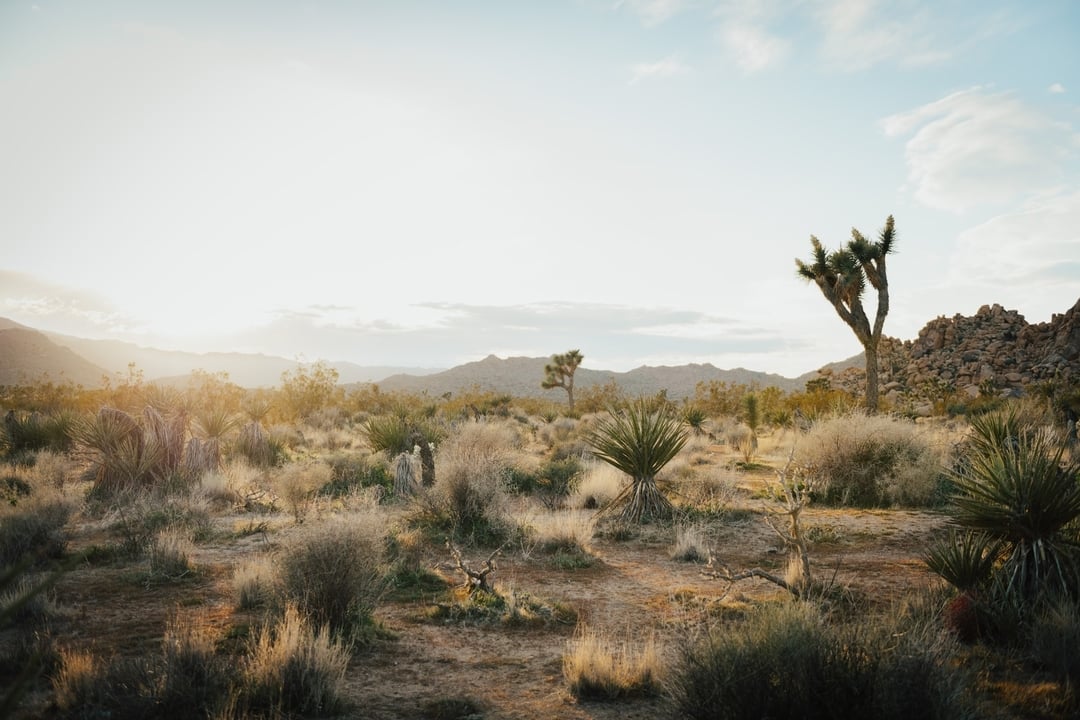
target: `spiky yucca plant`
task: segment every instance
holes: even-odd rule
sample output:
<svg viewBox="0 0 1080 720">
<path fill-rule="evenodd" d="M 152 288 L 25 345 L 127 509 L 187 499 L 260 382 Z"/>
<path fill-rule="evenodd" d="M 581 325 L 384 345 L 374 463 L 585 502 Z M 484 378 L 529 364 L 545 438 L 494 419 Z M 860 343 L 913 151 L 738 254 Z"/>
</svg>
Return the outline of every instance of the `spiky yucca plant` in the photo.
<svg viewBox="0 0 1080 720">
<path fill-rule="evenodd" d="M 598 421 L 588 438 L 595 456 L 631 477 L 633 482 L 604 508 L 604 513 L 621 507 L 620 518 L 631 523 L 672 517 L 673 505 L 657 486 L 655 478 L 661 469 L 681 451 L 687 439 L 687 432 L 682 421 L 670 412 L 662 410 L 654 412 L 646 401 L 639 399 L 620 411 L 613 411 L 609 416 Z"/>
<path fill-rule="evenodd" d="M 959 525 L 1001 542 L 1003 550 L 1002 577 L 1009 592 L 1031 598 L 1047 590 L 1063 591 L 1073 596 L 1080 591 L 1080 541 L 1075 524 L 1080 517 L 1080 466 L 1075 459 L 1065 462 L 1066 444 L 1047 431 L 1025 425 L 1016 416 L 1015 409 L 973 418 L 974 437 L 965 467 L 955 474 L 954 518 Z"/>
</svg>

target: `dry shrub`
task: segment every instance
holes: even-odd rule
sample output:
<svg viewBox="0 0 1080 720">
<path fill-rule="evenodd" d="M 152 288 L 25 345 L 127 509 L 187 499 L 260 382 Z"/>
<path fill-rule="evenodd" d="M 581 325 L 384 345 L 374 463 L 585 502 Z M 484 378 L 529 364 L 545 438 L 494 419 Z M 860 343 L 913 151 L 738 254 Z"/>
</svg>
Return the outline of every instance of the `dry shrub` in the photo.
<svg viewBox="0 0 1080 720">
<path fill-rule="evenodd" d="M 823 500 L 830 503 L 861 506 L 876 506 L 892 504 L 927 505 L 935 501 L 944 462 L 943 450 L 932 443 L 930 434 L 922 431 L 912 421 L 885 415 L 867 415 L 863 413 L 851 413 L 816 422 L 796 448 L 798 463 L 816 468 L 825 484 Z"/>
<path fill-rule="evenodd" d="M 59 490 L 63 488 L 64 484 L 75 477 L 77 470 L 76 464 L 69 454 L 59 453 L 49 450 L 40 450 L 35 453 L 33 463 L 25 472 L 28 481 L 31 486 L 40 488 L 49 487 Z"/>
<path fill-rule="evenodd" d="M 721 513 L 729 509 L 739 498 L 743 491 L 738 484 L 740 477 L 737 472 L 725 467 L 714 467 L 696 474 L 693 479 L 680 483 L 679 490 L 687 505 L 702 513 Z"/>
<path fill-rule="evenodd" d="M 62 711 L 72 711 L 87 707 L 100 681 L 102 673 L 100 662 L 92 653 L 63 648 L 59 653 L 60 657 L 59 669 L 53 680 L 56 706 Z"/>
<path fill-rule="evenodd" d="M 610 502 L 624 489 L 629 478 L 625 474 L 608 464 L 593 460 L 586 463 L 582 476 L 571 499 L 570 505 L 577 508 L 594 509 L 606 506 Z"/>
<path fill-rule="evenodd" d="M 265 556 L 260 556 L 238 565 L 234 571 L 232 579 L 232 588 L 235 602 L 238 609 L 251 609 L 264 606 L 270 603 L 276 593 L 276 571 L 270 559 Z"/>
<path fill-rule="evenodd" d="M 277 470 L 272 477 L 272 484 L 275 492 L 285 503 L 297 523 L 302 523 L 310 509 L 317 491 L 333 479 L 333 472 L 329 465 L 320 461 L 308 461 L 289 464 Z"/>
<path fill-rule="evenodd" d="M 317 527 L 310 528 L 291 540 L 278 562 L 282 587 L 287 601 L 315 624 L 328 626 L 335 634 L 354 640 L 362 640 L 365 632 L 371 628 L 374 609 L 388 590 L 388 572 L 385 555 L 387 532 L 385 520 L 381 515 L 359 513 L 328 520 Z"/>
<path fill-rule="evenodd" d="M 228 703 L 230 693 L 230 674 L 225 659 L 215 653 L 215 636 L 204 623 L 184 621 L 177 617 L 169 621 L 162 643 L 162 666 L 157 694 L 160 716 L 168 718 L 211 717 Z"/>
<path fill-rule="evenodd" d="M 709 554 L 709 547 L 705 528 L 700 525 L 694 524 L 690 525 L 681 525 L 676 528 L 676 535 L 675 542 L 670 555 L 672 559 L 685 562 L 703 562 L 708 560 Z"/>
<path fill-rule="evenodd" d="M 149 552 L 150 576 L 168 579 L 178 579 L 191 573 L 194 569 L 190 556 L 194 548 L 190 538 L 183 530 L 173 527 L 169 527 L 158 533 L 150 544 Z"/>
<path fill-rule="evenodd" d="M 570 691 L 575 697 L 585 700 L 612 700 L 655 695 L 661 691 L 662 663 L 655 640 L 651 637 L 644 642 L 634 643 L 627 640 L 615 640 L 597 631 L 582 627 L 575 639 L 570 642 L 563 658 L 563 673 Z"/>
<path fill-rule="evenodd" d="M 819 608 L 806 602 L 766 606 L 745 620 L 709 630 L 701 639 L 680 645 L 680 655 L 669 675 L 668 688 L 681 717 L 715 720 L 757 720 L 765 717 L 806 719 L 848 717 L 906 720 L 915 717 L 959 719 L 981 717 L 971 693 L 972 683 L 965 670 L 955 661 L 955 647 L 948 638 L 928 626 L 887 618 L 865 618 L 845 624 L 830 625 Z"/>
<path fill-rule="evenodd" d="M 277 713 L 315 715 L 319 716 L 333 714 L 340 709 L 343 700 L 344 680 L 350 654 L 347 646 L 332 637 L 326 625 L 314 630 L 310 622 L 296 606 L 290 603 L 286 606 L 283 618 L 273 626 L 263 628 L 252 641 L 244 675 L 245 699 L 252 708 Z"/>
<path fill-rule="evenodd" d="M 436 462 L 436 482 L 432 491 L 421 496 L 421 504 L 429 520 L 459 539 L 480 544 L 498 544 L 504 541 L 510 529 L 507 511 L 507 496 L 504 485 L 508 473 L 518 460 L 520 453 L 520 437 L 514 427 L 504 423 L 469 422 L 458 426 L 455 432 L 439 447 Z"/>
<path fill-rule="evenodd" d="M 566 417 L 559 417 L 549 423 L 539 425 L 536 431 L 537 439 L 545 444 L 549 449 L 568 441 L 573 437 L 577 429 L 578 421 L 572 418 Z"/>
<path fill-rule="evenodd" d="M 62 557 L 67 546 L 68 537 L 66 525 L 74 509 L 70 501 L 56 494 L 50 494 L 42 496 L 33 495 L 14 505 L 0 502 L 0 569 L 28 560 L 33 563 Z"/>
<path fill-rule="evenodd" d="M 521 524 L 534 547 L 546 553 L 571 553 L 588 554 L 596 527 L 595 513 L 579 510 L 568 510 L 545 513 L 522 520 Z"/>
</svg>

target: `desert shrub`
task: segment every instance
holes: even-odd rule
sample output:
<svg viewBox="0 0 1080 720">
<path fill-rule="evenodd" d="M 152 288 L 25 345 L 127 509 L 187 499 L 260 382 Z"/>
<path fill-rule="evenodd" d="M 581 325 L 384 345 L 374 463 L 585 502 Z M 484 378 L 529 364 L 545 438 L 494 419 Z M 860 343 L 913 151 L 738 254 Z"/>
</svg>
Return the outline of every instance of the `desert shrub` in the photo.
<svg viewBox="0 0 1080 720">
<path fill-rule="evenodd" d="M 106 717 L 118 717 L 133 718 L 152 717 L 158 712 L 154 669 L 149 659 L 119 658 L 101 659 L 90 653 L 65 649 L 60 652 L 60 668 L 53 680 L 56 706 L 64 717 L 92 719 Z"/>
<path fill-rule="evenodd" d="M 283 464 L 287 457 L 286 445 L 281 438 L 267 432 L 259 421 L 253 421 L 242 426 L 232 446 L 232 451 L 256 467 L 261 468 L 277 467 Z"/>
<path fill-rule="evenodd" d="M 322 461 L 304 461 L 290 463 L 274 471 L 271 482 L 275 492 L 284 502 L 297 523 L 302 523 L 311 507 L 317 492 L 332 481 L 333 475 L 331 467 Z"/>
<path fill-rule="evenodd" d="M 63 556 L 68 539 L 65 527 L 74 509 L 70 501 L 55 493 L 44 492 L 31 494 L 13 505 L 9 502 L 0 504 L 0 570 L 16 563 L 26 561 L 37 563 L 49 559 L 57 559 Z"/>
<path fill-rule="evenodd" d="M 385 554 L 387 531 L 383 519 L 373 514 L 358 514 L 343 518 L 335 518 L 305 531 L 291 541 L 278 562 L 284 598 L 316 626 L 327 625 L 335 635 L 359 641 L 371 627 L 374 609 L 387 591 L 389 582 Z"/>
<path fill-rule="evenodd" d="M 119 536 L 120 553 L 131 558 L 141 557 L 148 552 L 156 536 L 169 529 L 180 531 L 193 541 L 200 542 L 209 538 L 213 532 L 213 522 L 206 499 L 195 495 L 162 497 L 155 495 L 131 496 L 126 502 L 119 502 L 112 507 L 112 512 L 116 518 L 111 530 Z"/>
<path fill-rule="evenodd" d="M 507 469 L 506 486 L 510 492 L 536 495 L 546 507 L 553 509 L 562 505 L 573 492 L 582 473 L 582 462 L 578 456 L 561 459 L 552 459 L 531 470 L 515 466 Z"/>
<path fill-rule="evenodd" d="M 260 630 L 251 643 L 244 672 L 243 694 L 247 705 L 257 710 L 287 714 L 296 713 L 321 716 L 336 713 L 343 705 L 344 679 L 350 654 L 347 646 L 334 639 L 326 625 L 315 631 L 306 615 L 293 605 L 289 603 L 280 622 Z"/>
<path fill-rule="evenodd" d="M 166 718 L 213 717 L 228 704 L 231 692 L 231 673 L 226 660 L 215 652 L 215 637 L 205 625 L 177 618 L 170 620 L 162 641 L 162 663 L 157 691 L 158 717 Z"/>
<path fill-rule="evenodd" d="M 563 674 L 572 695 L 583 700 L 615 700 L 659 694 L 662 688 L 662 663 L 655 641 L 651 638 L 641 643 L 614 640 L 597 631 L 583 627 L 569 644 L 563 658 Z"/>
<path fill-rule="evenodd" d="M 34 487 L 48 487 L 56 489 L 62 489 L 65 483 L 76 474 L 76 464 L 69 454 L 46 449 L 38 451 L 33 455 L 33 462 L 25 471 L 29 484 Z"/>
<path fill-rule="evenodd" d="M 436 482 L 431 491 L 418 496 L 421 519 L 460 540 L 480 544 L 502 544 L 512 531 L 506 507 L 505 479 L 509 470 L 516 463 L 520 438 L 511 426 L 500 423 L 469 422 L 462 425 L 438 448 Z"/>
<path fill-rule="evenodd" d="M 669 689 L 680 714 L 690 718 L 715 719 L 806 718 L 866 717 L 883 718 L 978 718 L 970 680 L 952 660 L 952 647 L 947 640 L 922 627 L 899 628 L 869 618 L 836 627 L 826 623 L 818 608 L 806 603 L 787 603 L 762 609 L 740 623 L 709 631 L 697 641 L 684 644 L 670 676 Z"/>
<path fill-rule="evenodd" d="M 683 524 L 676 527 L 676 533 L 675 542 L 670 554 L 672 559 L 687 562 L 706 562 L 709 557 L 709 548 L 705 530 L 702 526 L 694 524 Z"/>
<path fill-rule="evenodd" d="M 70 411 L 60 411 L 44 414 L 38 412 L 26 413 L 18 413 L 9 410 L 0 426 L 0 452 L 11 458 L 19 459 L 41 450 L 47 450 L 59 453 L 68 451 L 72 446 L 72 435 L 78 417 Z"/>
<path fill-rule="evenodd" d="M 934 501 L 944 463 L 941 453 L 911 421 L 888 416 L 853 413 L 822 420 L 814 424 L 796 449 L 799 464 L 816 468 L 825 484 L 819 499 L 827 503 L 867 507 L 891 504 L 927 505 Z"/>
<path fill-rule="evenodd" d="M 232 590 L 237 609 L 251 609 L 264 606 L 270 603 L 276 594 L 276 571 L 268 557 L 260 556 L 238 565 L 234 571 L 232 578 Z"/>
<path fill-rule="evenodd" d="M 163 530 L 155 535 L 149 546 L 150 577 L 163 579 L 174 580 L 184 577 L 195 569 L 190 557 L 193 547 L 190 539 L 186 533 L 174 527 L 170 527 Z"/>
<path fill-rule="evenodd" d="M 323 461 L 331 468 L 331 479 L 318 490 L 319 494 L 334 497 L 340 497 L 348 494 L 359 488 L 380 487 L 388 493 L 393 490 L 394 479 L 385 462 L 381 461 L 370 455 L 346 452 L 336 452 L 323 457 Z"/>
<path fill-rule="evenodd" d="M 570 500 L 570 506 L 587 509 L 595 509 L 606 506 L 617 497 L 624 488 L 628 480 L 628 476 L 616 468 L 606 463 L 593 460 L 586 462 L 580 479 Z"/>
<path fill-rule="evenodd" d="M 1080 602 L 1059 598 L 1049 603 L 1032 619 L 1029 635 L 1032 658 L 1065 687 L 1075 705 L 1080 705 L 1080 657 L 1075 650 L 1080 644 Z"/>
</svg>

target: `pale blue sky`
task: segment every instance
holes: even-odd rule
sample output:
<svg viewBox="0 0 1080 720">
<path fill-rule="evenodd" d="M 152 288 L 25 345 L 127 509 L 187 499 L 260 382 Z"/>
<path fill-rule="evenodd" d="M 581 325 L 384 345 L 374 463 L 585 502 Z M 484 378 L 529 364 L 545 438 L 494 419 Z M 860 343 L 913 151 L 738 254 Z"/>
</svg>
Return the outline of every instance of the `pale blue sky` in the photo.
<svg viewBox="0 0 1080 720">
<path fill-rule="evenodd" d="M 379 364 L 447 367 L 490 354 L 540 356 L 578 347 L 598 370 L 701 361 L 795 375 L 859 352 L 858 343 L 815 289 L 796 279 L 793 258 L 807 256 L 812 232 L 831 249 L 846 241 L 852 226 L 875 235 L 890 212 L 896 216 L 899 253 L 890 259 L 892 306 L 885 333 L 910 340 L 928 320 L 998 302 L 1040 323 L 1080 299 L 1080 3 L 1058 2 L 539 0 L 532 2 L 7 2 L 0 8 L 0 315 L 38 328 L 194 351 L 238 350 Z"/>
</svg>

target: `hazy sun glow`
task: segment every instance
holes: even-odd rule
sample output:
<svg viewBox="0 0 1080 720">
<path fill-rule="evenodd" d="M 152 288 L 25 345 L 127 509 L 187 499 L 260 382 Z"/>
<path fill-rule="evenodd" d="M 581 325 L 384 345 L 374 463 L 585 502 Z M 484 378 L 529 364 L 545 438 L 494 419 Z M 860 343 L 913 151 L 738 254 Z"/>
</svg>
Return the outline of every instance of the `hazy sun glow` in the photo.
<svg viewBox="0 0 1080 720">
<path fill-rule="evenodd" d="M 858 344 L 814 290 L 794 278 L 793 258 L 807 256 L 811 232 L 833 247 L 845 241 L 852 226 L 874 235 L 890 212 L 897 218 L 899 252 L 890 267 L 894 301 L 886 333 L 909 339 L 930 319 L 998 302 L 1040 322 L 1080 297 L 1080 162 L 1080 51 L 1070 30 L 1080 26 L 1080 8 L 1064 0 L 1028 7 L 1006 2 L 940 4 L 816 3 L 720 4 L 585 1 L 305 5 L 266 1 L 257 7 L 109 0 L 91 5 L 61 1 L 0 6 L 0 245 L 0 315 L 42 329 L 199 350 L 248 349 L 377 364 L 447 366 L 500 351 L 541 356 L 579 346 L 589 366 L 621 370 L 645 363 L 709 362 L 795 375 L 858 352 Z"/>
</svg>

